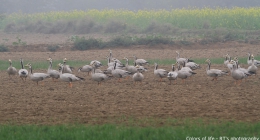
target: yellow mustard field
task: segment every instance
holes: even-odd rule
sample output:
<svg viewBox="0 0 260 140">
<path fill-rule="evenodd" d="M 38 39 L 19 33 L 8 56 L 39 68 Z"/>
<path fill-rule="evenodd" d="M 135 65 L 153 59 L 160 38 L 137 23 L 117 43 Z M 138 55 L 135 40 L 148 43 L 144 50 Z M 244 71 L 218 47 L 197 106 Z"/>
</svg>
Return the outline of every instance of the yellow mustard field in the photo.
<svg viewBox="0 0 260 140">
<path fill-rule="evenodd" d="M 120 10 L 109 9 L 101 10 L 91 10 L 83 11 L 79 10 L 69 11 L 68 12 L 64 11 L 41 13 L 30 14 L 16 13 L 8 15 L 0 21 L 2 29 L 6 25 L 10 23 L 21 24 L 25 24 L 31 22 L 42 20 L 43 21 L 53 22 L 59 20 L 75 20 L 87 18 L 90 18 L 95 21 L 102 24 L 112 20 L 117 20 L 126 24 L 134 26 L 141 28 L 145 28 L 148 24 L 152 22 L 172 24 L 174 26 L 179 28 L 190 29 L 198 29 L 209 28 L 213 29 L 218 28 L 239 29 L 254 30 L 258 30 L 260 27 L 260 7 L 248 8 L 242 8 L 236 7 L 231 9 L 220 8 L 212 9 L 208 8 L 200 9 L 193 8 L 187 9 L 173 9 L 169 11 L 165 10 L 146 10 L 132 11 L 120 9 Z"/>
</svg>

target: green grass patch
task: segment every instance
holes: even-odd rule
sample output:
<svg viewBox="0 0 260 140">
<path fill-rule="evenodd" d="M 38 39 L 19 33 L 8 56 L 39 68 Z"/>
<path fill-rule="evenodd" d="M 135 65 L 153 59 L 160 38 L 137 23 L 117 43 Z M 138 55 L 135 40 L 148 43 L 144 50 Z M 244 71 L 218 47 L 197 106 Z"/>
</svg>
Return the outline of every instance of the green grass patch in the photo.
<svg viewBox="0 0 260 140">
<path fill-rule="evenodd" d="M 24 65 L 28 64 L 26 63 L 31 63 L 33 69 L 47 69 L 49 65 L 49 62 L 47 61 L 33 61 L 24 60 Z M 152 66 L 154 63 L 158 63 L 158 65 L 170 65 L 176 63 L 175 58 L 171 59 L 147 59 L 147 60 Z M 90 63 L 90 60 L 84 61 L 75 60 L 71 60 L 67 62 L 67 64 L 75 68 L 77 68 L 86 65 Z M 5 60 L 0 60 L 0 70 L 5 70 L 9 67 L 9 63 L 8 60 L 4 61 Z M 210 59 L 212 64 L 223 64 L 224 62 L 224 58 L 212 58 Z M 195 58 L 197 59 L 192 59 L 195 63 L 200 64 L 206 64 L 205 60 L 208 58 Z M 20 61 L 18 60 L 12 60 L 13 64 L 13 66 L 19 69 L 21 68 Z M 58 69 L 58 63 L 62 63 L 64 61 L 60 60 L 54 60 L 53 63 L 53 67 L 54 69 Z M 239 57 L 239 63 L 242 64 L 247 64 L 247 57 Z M 105 67 L 107 64 L 107 60 L 100 60 L 100 61 Z M 129 65 L 133 65 L 134 60 L 129 60 Z M 255 56 L 255 59 L 259 60 L 260 58 L 260 56 Z M 119 60 L 123 63 L 126 63 L 125 60 Z"/>
<path fill-rule="evenodd" d="M 134 125 L 114 124 L 92 125 L 83 125 L 79 124 L 67 125 L 13 125 L 4 124 L 6 125 L 0 125 L 0 139 L 17 140 L 31 140 L 37 139 L 64 140 L 68 139 L 79 140 L 91 139 L 100 140 L 106 139 L 107 140 L 123 140 L 121 139 L 130 140 L 134 139 L 137 140 L 142 139 L 144 140 L 151 139 L 155 140 L 168 139 L 180 140 L 188 138 L 195 137 L 202 139 L 202 137 L 209 137 L 220 138 L 222 135 L 231 139 L 231 137 L 254 137 L 259 138 L 260 122 L 251 123 L 230 121 L 220 121 L 218 120 L 206 121 L 199 119 L 191 120 L 187 119 L 183 120 L 173 119 L 169 119 L 167 124 L 160 126 L 154 127 L 156 126 L 138 126 Z M 136 124 L 133 121 L 132 124 Z"/>
</svg>

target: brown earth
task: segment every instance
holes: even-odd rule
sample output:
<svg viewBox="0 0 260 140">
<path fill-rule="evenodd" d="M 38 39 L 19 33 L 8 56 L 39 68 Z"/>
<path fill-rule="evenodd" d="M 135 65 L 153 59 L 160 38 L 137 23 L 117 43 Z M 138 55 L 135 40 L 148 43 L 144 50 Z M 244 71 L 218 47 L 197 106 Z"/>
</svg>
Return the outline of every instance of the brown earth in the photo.
<svg viewBox="0 0 260 140">
<path fill-rule="evenodd" d="M 205 71 L 207 65 L 202 65 L 202 69 L 196 70 L 197 73 L 192 80 L 188 80 L 186 84 L 182 84 L 179 79 L 176 83 L 170 85 L 167 79 L 160 83 L 155 81 L 153 73 L 153 65 L 148 66 L 149 71 L 144 74 L 145 78 L 142 84 L 135 85 L 131 79 L 122 81 L 120 84 L 114 79 L 109 80 L 99 86 L 94 82 L 85 74 L 74 72 L 75 74 L 87 78 L 82 82 L 77 82 L 73 83 L 73 87 L 69 89 L 68 84 L 60 81 L 54 82 L 49 79 L 43 81 L 44 85 L 35 86 L 37 84 L 29 80 L 22 82 L 17 76 L 11 81 L 5 71 L 0 71 L 0 123 L 9 123 L 7 122 L 38 124 L 49 124 L 72 123 L 76 122 L 88 124 L 89 123 L 103 123 L 118 119 L 123 116 L 135 118 L 145 118 L 149 117 L 156 118 L 206 118 L 236 120 L 255 122 L 260 120 L 260 109 L 259 78 L 253 76 L 239 86 L 234 85 L 234 81 L 231 76 L 222 77 L 216 82 L 207 77 Z M 248 50 L 258 56 L 260 52 L 256 45 L 245 44 L 236 42 L 215 43 L 207 46 L 196 44 L 192 46 L 160 46 L 156 47 L 142 46 L 136 46 L 126 49 L 113 49 L 113 56 L 120 58 L 126 56 L 130 57 L 133 53 L 139 57 L 150 59 L 175 59 L 176 54 L 175 50 L 182 50 L 180 55 L 184 57 L 201 58 L 218 58 L 228 53 L 232 56 L 246 57 Z M 39 46 L 38 50 L 36 49 L 15 50 L 11 52 L 1 53 L 0 60 L 7 60 L 10 58 L 14 60 L 21 58 L 32 61 L 45 60 L 50 55 L 55 59 L 61 59 L 65 57 L 69 60 L 91 60 L 95 59 L 99 60 L 103 59 L 108 54 L 108 50 L 68 51 L 69 49 L 60 50 L 54 53 L 50 52 L 40 52 L 42 48 L 39 44 L 49 45 L 40 41 L 33 42 L 41 36 L 46 35 L 25 35 L 28 39 L 29 48 Z M 55 39 L 54 44 L 61 44 L 65 37 L 52 35 Z M 212 67 L 225 70 L 224 65 L 213 65 Z M 159 67 L 170 70 L 170 66 L 166 65 L 162 66 L 159 63 Z M 63 45 L 69 48 L 69 43 Z M 47 70 L 34 70 L 44 72 Z M 32 40 L 33 44 L 29 44 L 30 40 Z"/>
</svg>

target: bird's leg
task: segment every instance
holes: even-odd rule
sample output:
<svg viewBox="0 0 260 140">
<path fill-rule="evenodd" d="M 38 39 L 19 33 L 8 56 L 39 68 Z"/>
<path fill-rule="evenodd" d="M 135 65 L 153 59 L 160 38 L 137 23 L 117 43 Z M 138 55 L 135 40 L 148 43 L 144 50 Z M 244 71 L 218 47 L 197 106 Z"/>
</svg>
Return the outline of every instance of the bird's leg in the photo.
<svg viewBox="0 0 260 140">
<path fill-rule="evenodd" d="M 72 88 L 72 84 L 73 83 L 69 82 L 69 87 Z"/>
<path fill-rule="evenodd" d="M 242 81 L 242 79 L 240 80 L 238 80 L 238 85 L 241 85 Z"/>
</svg>

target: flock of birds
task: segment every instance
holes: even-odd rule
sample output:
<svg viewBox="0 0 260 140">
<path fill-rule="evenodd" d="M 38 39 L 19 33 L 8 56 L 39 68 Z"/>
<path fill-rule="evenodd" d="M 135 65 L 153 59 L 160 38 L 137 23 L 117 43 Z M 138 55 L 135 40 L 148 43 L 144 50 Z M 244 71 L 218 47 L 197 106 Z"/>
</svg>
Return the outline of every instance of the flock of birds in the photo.
<svg viewBox="0 0 260 140">
<path fill-rule="evenodd" d="M 128 78 L 131 76 L 135 84 L 143 81 L 144 77 L 143 73 L 147 71 L 147 68 L 144 67 L 150 63 L 143 59 L 138 59 L 134 55 L 134 65 L 129 65 L 128 58 L 124 57 L 123 59 L 127 62 L 124 64 L 117 59 L 112 56 L 112 52 L 111 49 L 107 58 L 107 69 L 103 70 L 99 69 L 103 65 L 100 61 L 96 60 L 91 61 L 89 65 L 82 66 L 78 70 L 78 72 L 86 72 L 91 75 L 91 79 L 101 85 L 101 82 L 105 81 L 113 77 L 118 79 L 119 82 L 123 78 Z M 211 69 L 211 62 L 208 58 L 205 62 L 208 64 L 206 71 L 206 73 L 210 78 L 211 76 L 213 81 L 224 75 L 231 75 L 235 80 L 235 84 L 240 85 L 243 79 L 245 79 L 249 76 L 257 74 L 257 70 L 260 65 L 260 61 L 254 59 L 254 55 L 249 53 L 248 52 L 248 57 L 247 62 L 249 66 L 248 68 L 243 68 L 239 65 L 239 61 L 237 57 L 234 57 L 232 61 L 231 57 L 227 54 L 225 57 L 224 63 L 228 70 L 228 71 L 217 69 Z M 19 77 L 24 81 L 28 77 L 38 85 L 39 82 L 47 78 L 52 78 L 54 81 L 58 79 L 65 82 L 69 82 L 69 87 L 72 87 L 72 82 L 78 81 L 85 80 L 84 78 L 74 75 L 72 70 L 73 68 L 66 64 L 67 60 L 66 58 L 63 59 L 63 63 L 58 64 L 60 70 L 56 70 L 52 68 L 52 58 L 48 58 L 49 63 L 49 67 L 46 73 L 34 73 L 31 64 L 29 63 L 25 65 L 28 69 L 28 70 L 24 68 L 23 59 L 20 58 L 21 68 L 18 72 Z M 163 78 L 168 78 L 171 84 L 173 80 L 182 79 L 183 83 L 187 78 L 191 77 L 196 74 L 195 70 L 200 68 L 200 65 L 194 62 L 188 58 L 181 58 L 179 52 L 177 51 L 176 64 L 172 64 L 172 68 L 170 72 L 164 69 L 159 69 L 157 63 L 155 63 L 154 72 L 155 77 L 158 77 L 161 82 Z M 9 59 L 10 66 L 8 67 L 7 72 L 10 77 L 17 74 L 17 69 L 12 66 L 12 61 Z"/>
</svg>

